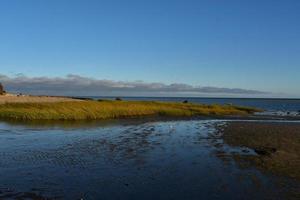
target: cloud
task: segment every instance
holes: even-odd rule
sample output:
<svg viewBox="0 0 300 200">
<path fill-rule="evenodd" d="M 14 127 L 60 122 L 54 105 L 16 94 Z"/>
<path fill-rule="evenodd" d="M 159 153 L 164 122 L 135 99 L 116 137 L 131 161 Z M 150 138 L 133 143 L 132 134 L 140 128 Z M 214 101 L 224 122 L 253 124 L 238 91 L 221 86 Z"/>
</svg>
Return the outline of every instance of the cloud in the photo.
<svg viewBox="0 0 300 200">
<path fill-rule="evenodd" d="M 231 95 L 265 95 L 270 93 L 254 90 L 250 90 L 235 88 L 204 87 L 191 85 L 180 83 L 166 84 L 157 82 L 149 83 L 141 81 L 118 81 L 101 79 L 97 79 L 71 74 L 64 77 L 29 77 L 19 73 L 17 76 L 10 77 L 5 75 L 0 75 L 0 82 L 2 82 L 8 92 L 51 95 L 69 95 L 73 96 L 75 95 L 79 96 L 90 95 L 108 96 L 112 95 L 131 96 L 143 96 L 147 95 L 152 96 L 187 96 L 224 95 L 224 96 Z"/>
</svg>

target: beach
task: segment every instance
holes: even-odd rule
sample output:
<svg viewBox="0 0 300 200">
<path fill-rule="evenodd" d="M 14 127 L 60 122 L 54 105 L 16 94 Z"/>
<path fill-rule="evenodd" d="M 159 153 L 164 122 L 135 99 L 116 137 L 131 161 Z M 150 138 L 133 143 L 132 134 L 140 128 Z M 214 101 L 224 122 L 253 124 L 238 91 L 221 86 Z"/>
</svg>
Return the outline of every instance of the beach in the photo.
<svg viewBox="0 0 300 200">
<path fill-rule="evenodd" d="M 0 136 L 0 200 L 240 200 L 300 200 L 300 11 L 300 1 L 175 1 L 169 0 L 155 1 L 47 0 L 41 1 L 8 0 L 0 2 Z"/>
<path fill-rule="evenodd" d="M 204 104 L 198 103 L 183 103 L 182 100 L 175 102 L 166 101 L 108 100 L 97 99 L 87 100 L 58 97 L 15 96 L 8 98 L 10 101 L 0 105 L 0 171 L 2 175 L 0 182 L 0 199 L 145 199 L 161 198 L 166 199 L 256 199 L 298 199 L 300 194 L 299 153 L 300 140 L 299 136 L 300 124 L 297 118 L 277 116 L 269 116 L 255 115 L 260 109 L 231 105 Z"/>
<path fill-rule="evenodd" d="M 7 94 L 5 95 L 0 95 L 0 104 L 11 103 L 49 103 L 62 102 L 77 101 L 81 101 L 78 99 L 71 98 L 65 97 L 61 97 L 45 96 L 41 96 L 25 95 Z"/>
</svg>

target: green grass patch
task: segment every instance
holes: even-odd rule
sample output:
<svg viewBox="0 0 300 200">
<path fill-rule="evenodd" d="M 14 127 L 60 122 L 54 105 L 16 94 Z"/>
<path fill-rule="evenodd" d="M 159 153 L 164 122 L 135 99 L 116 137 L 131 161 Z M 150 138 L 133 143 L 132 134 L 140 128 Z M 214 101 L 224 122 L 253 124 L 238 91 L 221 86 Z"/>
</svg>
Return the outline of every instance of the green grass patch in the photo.
<svg viewBox="0 0 300 200">
<path fill-rule="evenodd" d="M 187 103 L 161 102 L 135 101 L 71 101 L 69 102 L 43 103 L 8 103 L 0 105 L 0 118 L 3 119 L 28 120 L 88 120 L 105 119 L 130 118 L 144 116 L 159 116 L 182 117 L 209 115 L 245 115 L 260 111 L 258 109 L 229 105 L 204 105 Z"/>
</svg>

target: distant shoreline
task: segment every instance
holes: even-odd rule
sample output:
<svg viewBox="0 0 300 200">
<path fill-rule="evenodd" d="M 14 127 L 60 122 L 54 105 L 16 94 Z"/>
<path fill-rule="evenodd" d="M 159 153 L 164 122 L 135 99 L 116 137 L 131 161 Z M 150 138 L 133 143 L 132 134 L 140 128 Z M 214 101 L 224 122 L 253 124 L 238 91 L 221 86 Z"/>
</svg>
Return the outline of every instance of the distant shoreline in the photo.
<svg viewBox="0 0 300 200">
<path fill-rule="evenodd" d="M 235 100 L 235 99 L 256 100 L 300 100 L 300 98 L 298 97 L 292 97 L 288 98 L 280 97 L 212 97 L 206 96 L 200 97 L 202 96 L 197 97 L 185 96 L 127 96 L 121 95 L 122 98 L 127 99 L 226 99 L 231 100 L 229 99 Z M 21 95 L 21 96 L 42 97 L 52 97 L 59 98 L 78 99 L 115 99 L 116 97 L 120 97 L 120 95 L 109 96 L 97 95 L 77 95 L 79 96 L 73 95 L 38 95 L 24 94 L 20 93 L 20 94 L 16 93 L 8 93 L 4 95 L 0 95 L 0 98 L 7 95 L 12 96 L 17 96 L 21 94 Z"/>
<path fill-rule="evenodd" d="M 138 99 L 146 99 L 144 98 L 151 99 L 158 99 L 162 98 L 171 99 L 240 99 L 259 100 L 300 100 L 300 98 L 291 98 L 273 97 L 206 97 L 208 96 L 202 97 L 195 97 L 185 96 L 187 97 L 179 96 L 169 96 L 171 97 L 165 96 L 167 97 L 161 96 L 122 96 L 123 98 Z M 110 96 L 92 95 L 86 95 L 82 96 L 78 95 L 80 96 L 67 96 L 65 97 L 74 98 L 91 98 L 100 99 L 102 98 L 107 99 L 105 98 L 113 99 L 117 97 L 118 96 Z"/>
</svg>

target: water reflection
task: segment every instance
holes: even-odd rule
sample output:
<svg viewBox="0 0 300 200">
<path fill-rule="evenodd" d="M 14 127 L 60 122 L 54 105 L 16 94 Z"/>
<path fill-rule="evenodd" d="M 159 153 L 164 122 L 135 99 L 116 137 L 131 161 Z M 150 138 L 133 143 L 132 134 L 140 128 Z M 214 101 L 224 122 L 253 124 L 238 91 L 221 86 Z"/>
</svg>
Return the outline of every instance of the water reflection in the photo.
<svg viewBox="0 0 300 200">
<path fill-rule="evenodd" d="M 107 127 L 133 125 L 140 125 L 146 123 L 153 122 L 176 121 L 184 120 L 186 121 L 200 119 L 208 119 L 208 117 L 192 117 L 188 118 L 184 117 L 185 118 L 179 117 L 171 117 L 165 118 L 167 117 L 151 116 L 138 117 L 131 119 L 132 118 L 116 119 L 93 120 L 30 120 L 26 121 L 18 120 L 0 120 L 0 126 L 21 127 L 39 129 L 45 128 L 46 129 L 54 128 L 65 129 L 73 129 L 82 128 L 80 129 L 86 128 L 90 129 L 92 128 Z"/>
<path fill-rule="evenodd" d="M 230 148 L 224 144 L 217 131 L 218 126 L 224 125 L 224 121 L 206 120 L 193 120 L 195 121 L 137 122 L 122 121 L 125 123 L 118 124 L 93 122 L 82 126 L 67 123 L 63 126 L 52 125 L 30 124 L 23 125 L 19 124 L 5 123 L 0 124 L 0 199 L 9 198 L 16 199 L 37 198 L 45 197 L 56 199 L 192 199 L 261 199 L 266 197 L 280 199 L 272 178 L 253 168 L 241 169 L 231 158 L 226 156 L 226 152 L 242 151 L 244 150 Z"/>
</svg>

